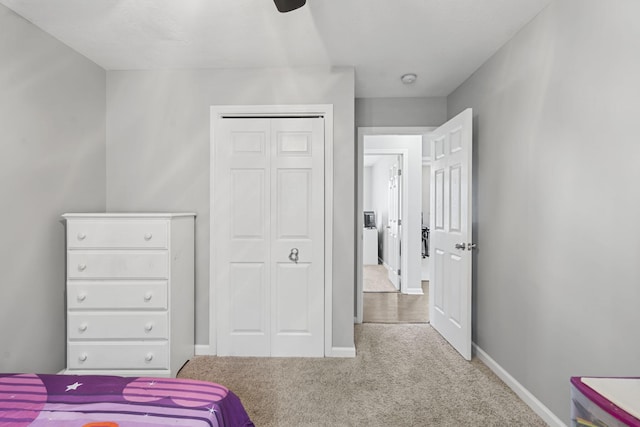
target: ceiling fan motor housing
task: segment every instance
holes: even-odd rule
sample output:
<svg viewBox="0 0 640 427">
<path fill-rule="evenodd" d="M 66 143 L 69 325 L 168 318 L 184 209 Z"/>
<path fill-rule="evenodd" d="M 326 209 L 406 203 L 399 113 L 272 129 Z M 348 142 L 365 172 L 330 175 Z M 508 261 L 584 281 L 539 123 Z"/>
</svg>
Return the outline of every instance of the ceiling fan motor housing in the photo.
<svg viewBox="0 0 640 427">
<path fill-rule="evenodd" d="M 301 7 L 306 4 L 306 0 L 273 0 L 279 12 L 283 13 L 292 11 Z"/>
</svg>

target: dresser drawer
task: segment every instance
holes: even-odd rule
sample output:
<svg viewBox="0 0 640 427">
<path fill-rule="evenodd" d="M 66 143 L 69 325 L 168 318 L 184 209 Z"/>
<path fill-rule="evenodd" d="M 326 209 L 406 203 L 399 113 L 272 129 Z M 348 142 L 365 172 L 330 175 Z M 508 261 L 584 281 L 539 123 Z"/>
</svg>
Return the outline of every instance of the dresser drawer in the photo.
<svg viewBox="0 0 640 427">
<path fill-rule="evenodd" d="M 101 339 L 105 340 L 112 339 L 168 339 L 168 312 L 92 312 L 76 311 L 68 313 L 67 322 L 67 336 L 70 340 L 81 339 Z"/>
<path fill-rule="evenodd" d="M 69 278 L 147 278 L 168 279 L 168 251 L 82 251 L 76 250 L 67 252 L 67 274 Z"/>
<path fill-rule="evenodd" d="M 71 310 L 81 309 L 145 309 L 154 310 L 167 309 L 168 281 L 85 281 L 75 280 L 67 282 L 67 308 Z"/>
<path fill-rule="evenodd" d="M 141 342 L 131 343 L 95 343 L 69 342 L 67 353 L 68 369 L 169 369 L 169 347 L 167 342 L 145 343 Z"/>
<path fill-rule="evenodd" d="M 167 248 L 168 242 L 168 229 L 167 222 L 162 220 L 132 220 L 69 220 L 67 224 L 67 248 Z"/>
</svg>

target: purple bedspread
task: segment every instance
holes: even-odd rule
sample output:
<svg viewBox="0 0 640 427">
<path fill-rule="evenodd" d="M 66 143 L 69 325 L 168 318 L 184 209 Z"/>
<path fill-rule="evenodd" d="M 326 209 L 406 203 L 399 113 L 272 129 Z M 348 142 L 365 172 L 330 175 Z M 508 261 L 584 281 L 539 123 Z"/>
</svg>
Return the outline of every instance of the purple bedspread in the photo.
<svg viewBox="0 0 640 427">
<path fill-rule="evenodd" d="M 253 425 L 239 399 L 233 392 L 218 384 L 187 379 L 75 375 L 17 374 L 0 374 L 0 426 L 21 427 L 25 426 L 70 427 L 126 427 L 177 426 L 243 427 Z"/>
</svg>

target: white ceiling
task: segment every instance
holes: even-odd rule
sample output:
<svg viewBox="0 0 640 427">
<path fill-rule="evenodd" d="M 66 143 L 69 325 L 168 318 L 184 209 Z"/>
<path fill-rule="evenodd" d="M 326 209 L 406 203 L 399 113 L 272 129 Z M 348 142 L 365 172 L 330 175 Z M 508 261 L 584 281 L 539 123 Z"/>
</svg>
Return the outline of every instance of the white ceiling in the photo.
<svg viewBox="0 0 640 427">
<path fill-rule="evenodd" d="M 307 0 L 307 6 L 286 14 L 278 13 L 272 0 L 0 0 L 3 4 L 104 68 L 110 70 L 130 69 L 347 66 L 356 68 L 356 97 L 446 96 L 467 78 L 487 59 L 552 0 Z M 405 73 L 417 73 L 418 79 L 413 85 L 402 85 L 399 77 Z"/>
</svg>

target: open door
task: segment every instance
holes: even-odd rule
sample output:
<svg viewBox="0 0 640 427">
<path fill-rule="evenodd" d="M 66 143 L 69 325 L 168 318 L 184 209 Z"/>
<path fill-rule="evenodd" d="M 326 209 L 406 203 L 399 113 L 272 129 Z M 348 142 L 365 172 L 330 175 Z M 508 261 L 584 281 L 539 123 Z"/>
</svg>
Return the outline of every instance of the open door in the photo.
<svg viewBox="0 0 640 427">
<path fill-rule="evenodd" d="M 388 245 L 388 258 L 387 262 L 389 267 L 388 277 L 396 289 L 400 290 L 401 282 L 401 229 L 402 207 L 402 179 L 401 174 L 402 156 L 398 156 L 389 170 L 388 209 L 387 239 Z"/>
<path fill-rule="evenodd" d="M 430 227 L 432 270 L 429 288 L 430 323 L 465 359 L 471 360 L 472 249 L 476 246 L 471 240 L 472 234 L 472 109 L 467 109 L 434 131 L 429 137 L 429 143 L 432 160 L 430 190 L 431 204 Z"/>
</svg>

